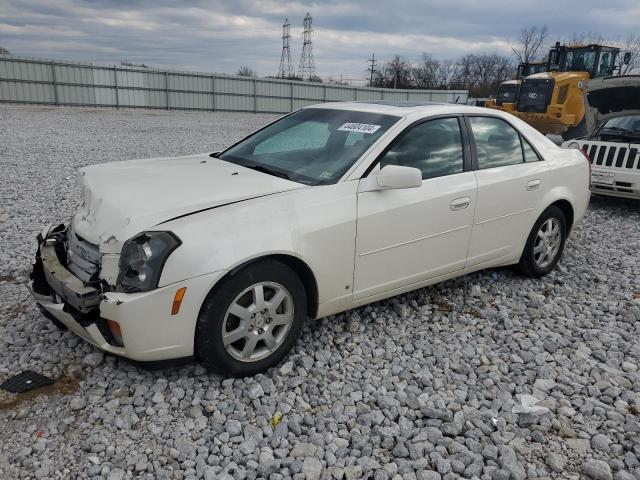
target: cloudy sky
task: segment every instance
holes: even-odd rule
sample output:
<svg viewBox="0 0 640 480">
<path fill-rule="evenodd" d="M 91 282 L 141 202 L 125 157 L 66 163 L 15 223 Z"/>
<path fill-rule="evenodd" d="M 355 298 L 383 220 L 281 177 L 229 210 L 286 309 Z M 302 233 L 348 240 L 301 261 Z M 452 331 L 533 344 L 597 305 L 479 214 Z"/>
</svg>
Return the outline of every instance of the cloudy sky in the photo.
<svg viewBox="0 0 640 480">
<path fill-rule="evenodd" d="M 286 16 L 292 24 L 292 62 L 297 70 L 302 43 L 302 19 L 307 11 L 314 16 L 313 46 L 318 73 L 323 77 L 331 76 L 354 80 L 365 76 L 368 58 L 375 52 L 377 58 L 386 59 L 397 53 L 413 61 L 424 51 L 438 58 L 454 58 L 466 53 L 483 52 L 510 53 L 510 48 L 522 26 L 547 24 L 552 41 L 575 32 L 597 32 L 615 40 L 637 31 L 640 24 L 640 0 L 401 0 L 319 0 L 315 1 L 253 0 L 188 0 L 184 1 L 152 0 L 0 0 L 0 45 L 10 50 L 13 54 L 104 63 L 118 63 L 123 60 L 147 64 L 155 67 L 233 73 L 242 65 L 252 66 L 260 75 L 272 75 L 277 72 L 281 48 L 281 26 Z"/>
</svg>

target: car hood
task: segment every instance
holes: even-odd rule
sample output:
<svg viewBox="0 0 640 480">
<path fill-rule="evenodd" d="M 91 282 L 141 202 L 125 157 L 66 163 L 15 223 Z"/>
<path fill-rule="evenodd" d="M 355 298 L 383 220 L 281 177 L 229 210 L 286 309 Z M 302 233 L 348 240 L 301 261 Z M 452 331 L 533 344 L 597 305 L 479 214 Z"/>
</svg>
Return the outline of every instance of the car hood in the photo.
<svg viewBox="0 0 640 480">
<path fill-rule="evenodd" d="M 117 162 L 86 167 L 80 170 L 82 202 L 73 219 L 74 232 L 87 241 L 100 246 L 102 253 L 118 253 L 123 242 L 140 232 L 172 219 L 228 204 L 303 187 L 304 185 L 213 158 L 207 154 Z"/>
<path fill-rule="evenodd" d="M 585 113 L 587 132 L 587 138 L 593 137 L 598 128 L 608 120 L 612 118 L 633 115 L 640 115 L 640 75 L 608 77 L 590 80 L 585 88 Z"/>
</svg>

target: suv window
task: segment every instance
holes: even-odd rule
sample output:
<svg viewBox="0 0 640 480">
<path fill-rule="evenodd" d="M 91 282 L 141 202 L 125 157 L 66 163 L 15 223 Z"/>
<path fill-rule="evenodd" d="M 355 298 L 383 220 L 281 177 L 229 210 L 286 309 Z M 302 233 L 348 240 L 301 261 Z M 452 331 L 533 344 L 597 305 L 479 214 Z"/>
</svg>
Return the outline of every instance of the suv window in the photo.
<svg viewBox="0 0 640 480">
<path fill-rule="evenodd" d="M 463 172 L 463 152 L 460 128 L 457 118 L 444 118 L 427 121 L 419 124 L 405 131 L 396 143 L 385 153 L 380 162 L 381 168 L 387 165 L 395 165 L 413 167 L 421 170 L 423 180 Z"/>
<path fill-rule="evenodd" d="M 484 169 L 517 164 L 524 162 L 523 151 L 520 140 L 520 136 L 518 132 L 506 122 L 498 118 L 492 117 L 469 117 L 476 148 L 478 164 L 478 169 Z"/>
</svg>

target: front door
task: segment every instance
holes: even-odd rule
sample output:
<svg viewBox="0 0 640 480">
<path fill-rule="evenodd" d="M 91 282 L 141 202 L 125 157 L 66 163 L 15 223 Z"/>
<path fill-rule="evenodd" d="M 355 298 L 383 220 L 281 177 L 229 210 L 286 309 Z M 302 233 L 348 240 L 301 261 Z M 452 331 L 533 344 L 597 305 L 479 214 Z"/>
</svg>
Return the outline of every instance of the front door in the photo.
<svg viewBox="0 0 640 480">
<path fill-rule="evenodd" d="M 358 300 L 464 269 L 474 213 L 477 187 L 475 175 L 465 157 L 459 119 L 452 117 L 429 120 L 407 128 L 383 154 L 378 165 L 370 174 L 374 174 L 386 165 L 398 165 L 418 168 L 422 171 L 423 181 L 421 187 L 359 193 L 354 284 L 354 299 Z"/>
</svg>

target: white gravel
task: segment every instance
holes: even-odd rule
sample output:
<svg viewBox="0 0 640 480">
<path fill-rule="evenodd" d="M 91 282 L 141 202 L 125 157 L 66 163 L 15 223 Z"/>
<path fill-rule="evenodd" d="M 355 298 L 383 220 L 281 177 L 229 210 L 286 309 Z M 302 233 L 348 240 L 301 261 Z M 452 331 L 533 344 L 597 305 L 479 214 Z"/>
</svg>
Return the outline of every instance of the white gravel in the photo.
<svg viewBox="0 0 640 480">
<path fill-rule="evenodd" d="M 23 107 L 0 105 L 0 381 L 27 368 L 60 379 L 42 396 L 0 400 L 0 478 L 100 478 L 311 479 L 456 479 L 588 478 L 626 480 L 640 477 L 640 202 L 594 198 L 586 218 L 573 232 L 558 270 L 538 282 L 521 278 L 508 269 L 486 271 L 309 324 L 291 356 L 280 366 L 253 378 L 238 380 L 215 377 L 196 363 L 177 369 L 148 372 L 101 353 L 69 333 L 61 333 L 39 314 L 24 287 L 35 245 L 33 238 L 43 224 L 68 219 L 80 199 L 75 170 L 84 164 L 126 159 L 216 150 L 271 120 L 273 116 L 125 110 Z"/>
</svg>

